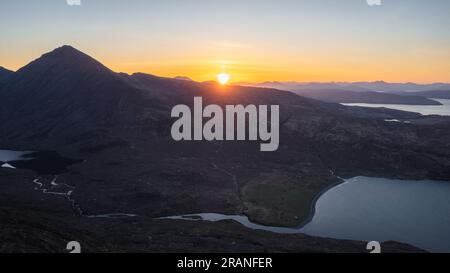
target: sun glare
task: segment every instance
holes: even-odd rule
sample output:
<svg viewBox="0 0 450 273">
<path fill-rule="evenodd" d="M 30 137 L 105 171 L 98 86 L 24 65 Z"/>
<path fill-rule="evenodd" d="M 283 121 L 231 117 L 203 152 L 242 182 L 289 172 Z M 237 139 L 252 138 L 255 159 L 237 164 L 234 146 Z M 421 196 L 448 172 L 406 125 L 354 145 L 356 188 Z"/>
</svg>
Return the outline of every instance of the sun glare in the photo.
<svg viewBox="0 0 450 273">
<path fill-rule="evenodd" d="M 220 84 L 225 85 L 229 82 L 230 78 L 230 75 L 226 73 L 221 73 L 217 75 L 217 79 Z"/>
</svg>

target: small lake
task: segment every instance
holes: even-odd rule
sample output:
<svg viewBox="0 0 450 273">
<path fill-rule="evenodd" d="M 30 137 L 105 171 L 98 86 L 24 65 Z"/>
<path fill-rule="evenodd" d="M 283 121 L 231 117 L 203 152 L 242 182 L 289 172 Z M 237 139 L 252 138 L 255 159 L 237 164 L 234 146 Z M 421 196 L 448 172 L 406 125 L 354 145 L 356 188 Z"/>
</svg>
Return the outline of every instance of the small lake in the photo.
<svg viewBox="0 0 450 273">
<path fill-rule="evenodd" d="M 423 115 L 433 115 L 450 116 L 450 99 L 432 99 L 439 102 L 443 105 L 414 105 L 392 104 L 382 104 L 360 103 L 341 103 L 342 105 L 351 106 L 369 107 L 374 108 L 386 108 L 405 111 L 414 112 L 419 113 Z"/>
<path fill-rule="evenodd" d="M 0 150 L 0 162 L 8 162 L 12 161 L 25 160 L 30 159 L 26 157 L 25 156 L 30 154 L 34 152 L 28 151 L 20 151 L 4 150 Z"/>
<path fill-rule="evenodd" d="M 22 169 L 26 169 L 34 171 L 41 175 L 54 174 L 59 174 L 67 170 L 67 167 L 73 164 L 82 162 L 82 160 L 72 159 L 66 158 L 61 156 L 57 153 L 53 151 L 22 151 L 4 150 L 0 150 L 0 168 Z"/>
<path fill-rule="evenodd" d="M 432 252 L 450 252 L 450 182 L 423 180 L 419 181 L 409 180 L 400 180 L 366 177 L 354 177 L 324 192 L 316 201 L 314 214 L 308 223 L 299 228 L 290 228 L 265 226 L 250 222 L 246 216 L 209 213 L 182 216 L 164 217 L 169 219 L 202 220 L 214 221 L 225 220 L 234 220 L 249 228 L 269 231 L 279 233 L 303 233 L 314 236 L 365 241 L 396 241 L 410 244 Z"/>
</svg>

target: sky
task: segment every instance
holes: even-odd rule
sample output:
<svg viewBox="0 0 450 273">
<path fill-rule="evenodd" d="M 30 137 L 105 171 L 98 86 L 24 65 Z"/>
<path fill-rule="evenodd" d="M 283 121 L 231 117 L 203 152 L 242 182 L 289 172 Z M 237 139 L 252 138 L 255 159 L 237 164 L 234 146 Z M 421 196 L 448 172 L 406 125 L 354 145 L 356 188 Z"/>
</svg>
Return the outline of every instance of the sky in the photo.
<svg viewBox="0 0 450 273">
<path fill-rule="evenodd" d="M 143 72 L 161 76 L 186 76 L 199 81 L 212 80 L 220 73 L 230 73 L 233 82 L 289 81 L 368 81 L 383 80 L 393 82 L 450 82 L 450 0 L 384 0 L 380 6 L 369 6 L 365 0 L 133 0 L 81 0 L 81 6 L 69 6 L 65 0 L 0 0 L 0 66 L 16 70 L 48 51 L 65 44 L 71 45 L 90 55 L 115 71 L 128 73 Z"/>
</svg>

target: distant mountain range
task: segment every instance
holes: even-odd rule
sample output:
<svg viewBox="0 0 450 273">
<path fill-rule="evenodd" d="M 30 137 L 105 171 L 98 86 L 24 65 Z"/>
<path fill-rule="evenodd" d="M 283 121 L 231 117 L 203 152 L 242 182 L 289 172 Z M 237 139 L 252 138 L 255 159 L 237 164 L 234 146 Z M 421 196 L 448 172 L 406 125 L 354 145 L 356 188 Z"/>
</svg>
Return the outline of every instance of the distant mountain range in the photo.
<svg viewBox="0 0 450 273">
<path fill-rule="evenodd" d="M 450 179 L 450 117 L 427 117 L 414 113 L 383 109 L 369 109 L 322 102 L 275 89 L 238 86 L 221 86 L 212 82 L 201 83 L 137 73 L 131 75 L 112 71 L 91 57 L 70 46 L 63 46 L 43 55 L 7 77 L 0 87 L 0 149 L 55 151 L 67 157 L 82 159 L 82 163 L 72 166 L 68 172 L 59 174 L 58 179 L 76 187 L 72 196 L 87 214 L 102 214 L 116 212 L 132 213 L 150 218 L 204 212 L 247 215 L 253 221 L 264 224 L 282 226 L 297 226 L 309 215 L 311 204 L 317 194 L 343 177 L 363 175 L 381 177 Z M 261 153 L 257 143 L 244 141 L 215 141 L 175 142 L 169 134 L 173 120 L 170 113 L 173 106 L 180 104 L 193 105 L 193 96 L 202 96 L 205 104 L 280 105 L 280 147 L 276 152 Z M 49 213 L 60 207 L 44 201 L 39 193 L 33 195 L 31 182 L 34 177 L 31 172 L 0 168 L 1 184 L 0 201 L 41 225 L 61 226 L 60 215 Z M 195 250 L 194 237 L 167 236 L 169 242 L 159 246 L 161 252 L 181 242 L 183 251 Z M 289 237 L 277 238 L 268 235 L 264 247 L 270 248 L 273 242 L 283 239 L 285 252 L 296 248 Z M 208 229 L 208 238 L 219 240 L 224 252 L 234 247 L 220 239 L 224 232 L 214 233 L 214 229 Z M 337 247 L 326 240 L 302 237 L 304 242 L 313 242 L 329 250 Z M 167 226 L 152 221 L 152 237 L 167 231 Z M 226 234 L 241 234 L 240 226 L 230 225 Z M 14 226 L 2 221 L 0 232 L 14 230 Z M 46 218 L 35 219 L 34 207 L 39 207 Z M 409 122 L 388 123 L 385 119 L 396 119 Z"/>
<path fill-rule="evenodd" d="M 429 90 L 427 91 L 413 92 L 411 93 L 412 95 L 421 96 L 429 98 L 444 99 L 450 99 L 450 90 Z"/>
<path fill-rule="evenodd" d="M 440 105 L 442 104 L 429 98 L 446 99 L 450 99 L 450 84 L 444 83 L 421 84 L 411 83 L 390 83 L 382 81 L 372 82 L 331 82 L 327 83 L 313 82 L 283 82 L 270 81 L 256 84 L 241 82 L 234 85 L 268 88 L 290 91 L 298 95 L 333 103 L 363 103 L 386 104 L 425 105 Z M 0 83 L 5 82 L 7 77 L 15 73 L 0 66 Z M 193 80 L 185 76 L 178 76 L 173 79 L 193 82 Z M 209 84 L 215 83 L 212 81 L 205 82 Z"/>
<path fill-rule="evenodd" d="M 351 91 L 358 91 L 362 92 L 367 91 L 383 92 L 387 93 L 408 92 L 414 92 L 436 90 L 450 90 L 450 83 L 437 83 L 427 84 L 405 83 L 390 83 L 382 81 L 370 82 L 323 82 L 325 83 L 317 82 L 290 82 L 292 81 L 284 82 L 271 81 L 254 84 L 242 82 L 235 84 L 242 85 L 251 85 L 292 91 L 297 90 L 320 90 L 327 89 Z"/>
<path fill-rule="evenodd" d="M 185 76 L 176 76 L 178 77 L 174 77 L 174 79 L 181 80 L 190 81 L 194 81 L 190 78 Z"/>
<path fill-rule="evenodd" d="M 290 91 L 299 95 L 316 99 L 328 102 L 341 103 L 364 103 L 387 104 L 427 105 L 441 105 L 439 102 L 429 99 L 432 93 L 429 93 L 429 91 L 439 90 L 440 98 L 445 98 L 450 97 L 450 84 L 439 83 L 429 84 L 399 83 L 388 83 L 380 81 L 381 82 L 331 83 L 312 83 L 290 82 L 266 82 L 257 84 L 241 83 L 237 83 L 237 85 L 271 88 Z"/>
</svg>

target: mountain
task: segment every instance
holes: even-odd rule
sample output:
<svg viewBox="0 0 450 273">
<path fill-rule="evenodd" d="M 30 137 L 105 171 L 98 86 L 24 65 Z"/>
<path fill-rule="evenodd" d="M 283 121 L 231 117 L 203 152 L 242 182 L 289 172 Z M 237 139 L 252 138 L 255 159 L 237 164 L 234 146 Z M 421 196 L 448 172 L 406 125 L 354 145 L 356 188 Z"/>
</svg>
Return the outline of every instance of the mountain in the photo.
<svg viewBox="0 0 450 273">
<path fill-rule="evenodd" d="M 393 104 L 416 105 L 440 105 L 442 104 L 434 100 L 428 99 L 422 96 L 418 95 L 402 95 L 385 93 L 375 92 L 355 92 L 351 91 L 331 90 L 314 90 L 312 91 L 294 91 L 296 94 L 307 97 L 320 100 L 327 102 L 342 103 L 361 103 L 384 104 Z"/>
<path fill-rule="evenodd" d="M 252 86 L 268 88 L 273 88 L 290 91 L 301 96 L 303 96 L 327 102 L 340 103 L 364 103 L 387 104 L 425 105 L 442 105 L 438 102 L 427 98 L 417 93 L 402 93 L 394 94 L 381 92 L 371 91 L 365 88 L 348 83 L 315 83 L 275 82 L 267 82 L 255 85 L 240 83 L 245 86 Z"/>
<path fill-rule="evenodd" d="M 367 91 L 371 91 L 388 93 L 413 92 L 435 90 L 446 90 L 450 89 L 450 84 L 446 83 L 419 84 L 413 83 L 392 83 L 381 81 L 377 81 L 375 82 L 323 82 L 325 83 L 317 82 L 266 82 L 254 84 L 250 83 L 237 83 L 238 85 L 253 86 L 273 88 L 291 91 L 316 90 L 330 90 L 353 91 L 362 92 Z"/>
<path fill-rule="evenodd" d="M 188 77 L 184 76 L 178 76 L 173 78 L 179 80 L 192 81 L 192 79 Z"/>
<path fill-rule="evenodd" d="M 64 46 L 42 56 L 19 70 L 10 77 L 0 91 L 0 148 L 5 149 L 54 151 L 64 156 L 82 160 L 63 173 L 54 173 L 59 181 L 73 187 L 71 196 L 84 215 L 100 215 L 117 212 L 140 215 L 142 220 L 126 220 L 139 230 L 149 230 L 147 237 L 160 238 L 164 233 L 160 251 L 181 243 L 184 251 L 193 250 L 197 244 L 213 243 L 228 251 L 234 247 L 225 241 L 224 230 L 240 244 L 246 243 L 241 226 L 233 224 L 191 223 L 177 222 L 178 230 L 152 218 L 202 212 L 246 215 L 253 221 L 268 225 L 297 226 L 308 217 L 313 200 L 320 191 L 341 180 L 336 176 L 349 177 L 361 175 L 381 177 L 450 179 L 450 118 L 424 117 L 417 114 L 385 109 L 367 109 L 322 102 L 275 89 L 237 86 L 222 86 L 212 82 L 201 83 L 160 77 L 143 73 L 127 74 L 114 72 L 89 56 L 70 46 Z M 174 119 L 170 117 L 172 107 L 179 104 L 192 106 L 194 96 L 202 96 L 204 105 L 215 104 L 223 106 L 231 104 L 280 105 L 280 148 L 274 152 L 260 152 L 259 143 L 243 141 L 185 141 L 177 142 L 172 139 L 170 131 Z M 32 182 L 38 175 L 27 170 L 13 170 L 0 168 L 0 201 L 11 211 L 18 211 L 29 220 L 50 227 L 68 217 L 66 209 L 73 209 L 73 204 L 65 207 L 66 198 L 43 198 L 42 193 L 34 190 Z M 264 246 L 270 248 L 275 241 L 283 242 L 283 251 L 292 251 L 302 244 L 321 245 L 324 250 L 337 250 L 336 242 L 301 236 L 282 236 L 268 235 Z M 69 218 L 69 222 L 89 230 L 83 234 L 101 234 L 96 237 L 105 238 L 102 232 L 113 228 L 117 234 L 129 234 L 130 225 L 120 224 L 112 227 L 105 222 L 94 222 L 107 227 L 90 230 L 87 218 Z M 215 240 L 193 241 L 195 236 L 173 235 L 192 227 L 205 236 Z M 390 123 L 384 119 L 403 119 L 411 123 Z M 14 230 L 17 224 L 11 216 L 11 224 L 2 230 Z M 38 177 L 49 182 L 56 177 L 48 175 Z M 254 238 L 259 232 L 245 230 Z M 298 246 L 289 243 L 294 237 Z M 45 218 L 34 216 L 37 210 L 37 215 L 45 214 Z"/>
<path fill-rule="evenodd" d="M 7 69 L 4 69 L 6 68 L 0 66 L 0 85 L 5 82 L 6 82 L 7 78 L 11 76 L 14 72 Z"/>
<path fill-rule="evenodd" d="M 417 92 L 412 92 L 413 95 L 421 96 L 429 98 L 442 99 L 450 99 L 450 89 L 446 89 L 448 90 L 433 90 Z"/>
<path fill-rule="evenodd" d="M 89 56 L 69 46 L 64 46 L 46 54 L 17 71 L 4 86 L 0 98 L 4 106 L 1 110 L 2 133 L 6 137 L 15 138 L 19 135 L 29 143 L 30 138 L 41 144 L 46 141 L 55 147 L 63 141 L 72 143 L 83 139 L 87 136 L 100 136 L 113 142 L 117 141 L 108 135 L 108 129 L 123 126 L 132 126 L 139 111 L 156 102 L 157 98 L 152 96 L 150 92 L 143 92 L 131 86 L 118 74 L 110 70 Z"/>
<path fill-rule="evenodd" d="M 332 82 L 328 83 L 312 82 L 284 82 L 272 81 L 269 81 L 256 84 L 241 82 L 243 83 L 236 83 L 236 85 L 249 86 L 268 88 L 272 88 L 277 89 L 291 91 L 298 91 L 327 90 L 353 91 L 356 92 L 366 92 L 372 90 L 347 83 L 338 83 Z"/>
<path fill-rule="evenodd" d="M 390 83 L 382 81 L 375 82 L 355 82 L 350 84 L 356 86 L 357 86 L 375 91 L 384 92 L 411 92 L 418 91 L 433 90 L 446 89 L 450 89 L 450 84 L 446 83 L 419 84 L 413 83 Z"/>
</svg>

